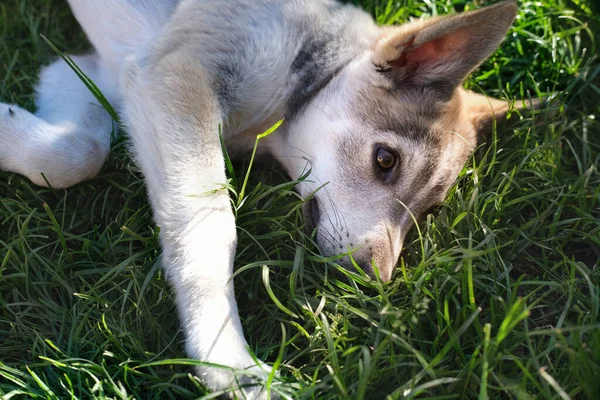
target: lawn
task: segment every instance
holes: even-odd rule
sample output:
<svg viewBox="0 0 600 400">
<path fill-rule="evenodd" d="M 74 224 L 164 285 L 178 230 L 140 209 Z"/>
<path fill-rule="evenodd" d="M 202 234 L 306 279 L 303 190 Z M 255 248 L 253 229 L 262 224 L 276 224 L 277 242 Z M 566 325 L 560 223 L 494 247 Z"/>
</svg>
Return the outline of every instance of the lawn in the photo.
<svg viewBox="0 0 600 400">
<path fill-rule="evenodd" d="M 253 166 L 245 201 L 237 211 L 239 239 L 235 283 L 245 333 L 256 356 L 278 366 L 279 375 L 272 388 L 296 398 L 334 399 L 467 398 L 600 399 L 600 137 L 600 11 L 597 0 L 520 1 L 519 16 L 500 50 L 471 76 L 468 88 L 506 99 L 552 97 L 552 109 L 517 115 L 487 138 L 463 170 L 444 203 L 411 232 L 394 279 L 386 285 L 351 272 L 340 274 L 334 260 L 322 258 L 302 231 L 301 200 L 293 191 L 293 183 L 274 169 L 270 160 Z M 68 190 L 43 189 L 14 174 L 0 173 L 0 398 L 196 398 L 209 394 L 192 375 L 185 355 L 172 292 L 160 267 L 160 249 L 141 175 L 128 154 L 125 135 L 118 139 L 99 177 Z M 33 89 L 38 69 L 56 56 L 40 34 L 68 53 L 80 53 L 90 47 L 63 0 L 2 0 L 0 7 L 0 100 L 34 110 Z M 382 24 L 399 23 L 411 18 L 476 8 L 487 1 L 358 0 Z M 233 185 L 239 188 L 250 163 L 237 163 Z"/>
</svg>

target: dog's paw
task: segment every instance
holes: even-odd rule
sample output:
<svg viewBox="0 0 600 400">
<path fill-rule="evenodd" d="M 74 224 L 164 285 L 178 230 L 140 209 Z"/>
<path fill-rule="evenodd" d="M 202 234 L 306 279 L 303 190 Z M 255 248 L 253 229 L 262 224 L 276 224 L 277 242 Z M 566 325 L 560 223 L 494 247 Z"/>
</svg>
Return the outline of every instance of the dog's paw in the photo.
<svg viewBox="0 0 600 400">
<path fill-rule="evenodd" d="M 272 368 L 260 362 L 260 365 L 255 365 L 246 369 L 234 370 L 228 368 L 210 367 L 204 366 L 196 368 L 196 374 L 207 386 L 216 391 L 222 392 L 222 397 L 228 399 L 266 400 L 269 399 L 273 400 L 281 398 L 276 393 L 267 389 L 266 384 L 272 372 Z"/>
</svg>

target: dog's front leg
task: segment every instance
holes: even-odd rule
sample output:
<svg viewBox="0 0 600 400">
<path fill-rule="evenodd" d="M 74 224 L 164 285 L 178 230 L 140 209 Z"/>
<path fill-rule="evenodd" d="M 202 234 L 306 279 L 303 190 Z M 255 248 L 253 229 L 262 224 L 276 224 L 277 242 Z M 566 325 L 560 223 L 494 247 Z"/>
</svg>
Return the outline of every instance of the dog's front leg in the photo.
<svg viewBox="0 0 600 400">
<path fill-rule="evenodd" d="M 256 364 L 248 353 L 239 318 L 231 279 L 236 240 L 235 222 L 228 193 L 224 186 L 226 178 L 218 130 L 223 115 L 211 86 L 209 77 L 197 60 L 190 59 L 189 52 L 173 52 L 153 65 L 142 68 L 132 59 L 125 68 L 122 78 L 122 87 L 124 103 L 124 118 L 130 133 L 137 159 L 144 172 L 163 248 L 163 262 L 169 279 L 175 290 L 178 309 L 185 334 L 187 352 L 193 358 L 238 369 L 253 367 L 255 373 L 263 377 L 269 373 L 267 368 Z M 247 376 L 237 380 L 231 371 L 214 367 L 201 367 L 196 370 L 206 385 L 215 390 L 227 389 L 237 384 L 253 382 Z M 251 399 L 264 396 L 261 386 L 242 390 Z"/>
</svg>

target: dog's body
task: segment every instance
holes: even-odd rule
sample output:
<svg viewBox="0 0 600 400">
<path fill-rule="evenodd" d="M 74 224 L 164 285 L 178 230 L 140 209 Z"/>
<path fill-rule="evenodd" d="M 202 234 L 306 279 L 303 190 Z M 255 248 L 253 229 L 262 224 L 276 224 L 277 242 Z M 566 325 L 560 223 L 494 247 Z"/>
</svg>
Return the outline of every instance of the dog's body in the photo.
<svg viewBox="0 0 600 400">
<path fill-rule="evenodd" d="M 218 131 L 221 124 L 229 153 L 242 155 L 254 144 L 255 136 L 285 116 L 283 127 L 266 139 L 268 149 L 295 179 L 311 168 L 312 176 L 297 189 L 306 197 L 327 183 L 306 206 L 307 223 L 317 229 L 317 242 L 327 255 L 357 249 L 352 256 L 368 273 L 389 280 L 412 219 L 442 200 L 474 146 L 479 128 L 508 109 L 506 103 L 469 93 L 459 87 L 464 78 L 498 46 L 516 14 L 515 4 L 505 3 L 461 16 L 413 23 L 399 28 L 379 28 L 363 10 L 326 0 L 231 0 L 107 0 L 97 1 L 69 0 L 72 9 L 95 48 L 95 54 L 73 59 L 120 111 L 131 138 L 134 154 L 144 173 L 156 221 L 161 228 L 164 266 L 175 289 L 189 356 L 202 360 L 241 369 L 256 365 L 248 353 L 236 307 L 231 279 L 236 239 L 235 223 L 227 191 L 222 187 L 226 180 Z M 42 71 L 35 116 L 15 106 L 0 105 L 0 167 L 26 176 L 36 184 L 63 188 L 97 175 L 109 150 L 112 120 L 63 61 L 58 60 Z M 232 385 L 233 373 L 218 368 L 198 368 L 199 376 L 214 390 Z M 268 374 L 268 367 L 254 366 L 259 374 Z M 261 388 L 245 392 L 257 395 Z"/>
</svg>

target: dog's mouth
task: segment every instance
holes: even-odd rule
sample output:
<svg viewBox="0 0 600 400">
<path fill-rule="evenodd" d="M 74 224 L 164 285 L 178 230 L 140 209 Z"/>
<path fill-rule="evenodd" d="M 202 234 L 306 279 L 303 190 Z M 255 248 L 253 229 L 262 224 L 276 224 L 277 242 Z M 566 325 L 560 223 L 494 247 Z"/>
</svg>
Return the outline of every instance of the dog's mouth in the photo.
<svg viewBox="0 0 600 400">
<path fill-rule="evenodd" d="M 307 234 L 311 234 L 318 225 L 320 218 L 320 209 L 318 201 L 315 196 L 313 197 L 305 203 L 303 207 L 303 212 L 305 223 L 305 230 Z"/>
<path fill-rule="evenodd" d="M 354 241 L 344 245 L 339 241 L 335 241 L 335 249 L 330 240 L 326 238 L 320 244 L 318 239 L 319 235 L 317 234 L 315 240 L 316 244 L 320 247 L 323 255 L 330 256 L 341 254 L 348 250 L 349 246 L 355 250 L 351 256 L 354 260 L 363 270 L 366 274 L 375 280 L 375 272 L 372 265 L 374 258 L 377 263 L 379 270 L 380 278 L 385 282 L 390 281 L 398 256 L 390 253 L 393 246 L 391 242 L 386 245 L 377 245 L 376 241 L 369 243 L 363 243 L 356 247 Z M 318 226 L 320 219 L 321 209 L 319 201 L 316 197 L 312 197 L 304 203 L 302 210 L 304 218 L 304 229 L 307 235 L 312 235 L 314 231 Z M 354 265 L 349 255 L 335 260 L 339 265 L 348 270 L 354 270 Z M 382 252 L 382 247 L 388 250 Z"/>
</svg>

